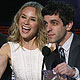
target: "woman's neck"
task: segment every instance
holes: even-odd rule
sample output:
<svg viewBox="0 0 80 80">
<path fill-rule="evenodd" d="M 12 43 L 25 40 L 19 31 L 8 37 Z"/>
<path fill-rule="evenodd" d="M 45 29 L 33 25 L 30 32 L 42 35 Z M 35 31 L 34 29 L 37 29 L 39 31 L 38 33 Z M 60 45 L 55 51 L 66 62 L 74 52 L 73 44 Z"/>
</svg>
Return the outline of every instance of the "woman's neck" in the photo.
<svg viewBox="0 0 80 80">
<path fill-rule="evenodd" d="M 36 40 L 32 40 L 28 41 L 27 42 L 23 40 L 22 42 L 22 46 L 28 49 L 33 50 L 37 48 L 37 45 Z"/>
</svg>

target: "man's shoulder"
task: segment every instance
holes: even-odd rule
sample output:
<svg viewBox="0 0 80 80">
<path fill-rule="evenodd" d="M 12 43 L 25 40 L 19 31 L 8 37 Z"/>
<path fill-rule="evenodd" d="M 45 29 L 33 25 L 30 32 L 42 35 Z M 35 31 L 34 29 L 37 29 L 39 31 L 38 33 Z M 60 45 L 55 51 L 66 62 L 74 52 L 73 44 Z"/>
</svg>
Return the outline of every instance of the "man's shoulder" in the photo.
<svg viewBox="0 0 80 80">
<path fill-rule="evenodd" d="M 80 36 L 76 34 L 74 34 L 74 38 L 73 39 L 77 40 L 75 41 L 80 41 Z"/>
<path fill-rule="evenodd" d="M 80 47 L 80 36 L 76 34 L 75 33 L 72 41 L 72 44 L 75 48 Z"/>
</svg>

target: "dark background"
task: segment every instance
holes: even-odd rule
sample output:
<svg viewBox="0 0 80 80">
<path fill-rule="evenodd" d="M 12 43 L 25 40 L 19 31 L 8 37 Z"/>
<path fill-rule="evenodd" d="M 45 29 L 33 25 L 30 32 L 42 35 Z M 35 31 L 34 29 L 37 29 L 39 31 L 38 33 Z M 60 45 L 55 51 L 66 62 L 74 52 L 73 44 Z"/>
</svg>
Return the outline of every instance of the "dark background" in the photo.
<svg viewBox="0 0 80 80">
<path fill-rule="evenodd" d="M 0 26 L 10 26 L 12 22 L 14 16 L 21 6 L 28 1 L 36 1 L 40 3 L 44 6 L 45 6 L 45 5 L 48 0 L 12 0 L 8 1 L 6 0 L 2 0 L 2 2 L 0 2 Z M 66 1 L 64 2 L 72 4 L 75 9 L 76 9 L 76 13 L 75 22 L 74 24 L 75 28 L 80 28 L 80 0 L 59 0 L 60 1 Z M 58 0 L 57 0 L 57 1 L 58 1 Z"/>
<path fill-rule="evenodd" d="M 12 22 L 13 18 L 16 13 L 21 7 L 23 4 L 29 1 L 36 1 L 42 4 L 43 6 L 46 2 L 46 0 L 12 0 L 8 1 L 6 0 L 2 0 L 2 2 L 0 2 L 0 26 L 10 26 Z"/>
</svg>

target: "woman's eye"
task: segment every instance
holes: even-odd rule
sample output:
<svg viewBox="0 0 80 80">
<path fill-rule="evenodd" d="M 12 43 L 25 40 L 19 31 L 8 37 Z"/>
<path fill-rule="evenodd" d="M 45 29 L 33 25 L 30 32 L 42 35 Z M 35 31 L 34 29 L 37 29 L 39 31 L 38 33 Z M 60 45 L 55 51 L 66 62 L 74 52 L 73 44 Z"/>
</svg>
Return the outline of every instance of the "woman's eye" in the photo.
<svg viewBox="0 0 80 80">
<path fill-rule="evenodd" d="M 26 18 L 23 14 L 21 17 L 22 18 Z"/>
<path fill-rule="evenodd" d="M 36 21 L 36 19 L 31 19 L 32 21 Z"/>
</svg>

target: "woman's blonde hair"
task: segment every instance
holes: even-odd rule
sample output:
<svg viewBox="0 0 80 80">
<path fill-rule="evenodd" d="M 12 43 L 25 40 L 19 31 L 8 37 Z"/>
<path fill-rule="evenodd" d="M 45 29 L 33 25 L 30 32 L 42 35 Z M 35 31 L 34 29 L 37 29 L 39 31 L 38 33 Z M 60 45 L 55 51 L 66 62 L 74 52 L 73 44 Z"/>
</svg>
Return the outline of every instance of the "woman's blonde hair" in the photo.
<svg viewBox="0 0 80 80">
<path fill-rule="evenodd" d="M 47 42 L 47 37 L 44 25 L 43 18 L 41 12 L 41 11 L 43 7 L 42 5 L 37 2 L 30 1 L 30 2 L 25 3 L 19 10 L 14 17 L 14 20 L 10 28 L 9 29 L 8 33 L 9 33 L 8 41 L 17 42 L 15 43 L 20 43 L 21 47 L 22 45 L 22 38 L 20 34 L 19 27 L 19 20 L 22 10 L 27 7 L 34 7 L 36 10 L 36 15 L 38 19 L 38 23 L 39 27 L 38 32 L 36 36 L 36 39 L 37 45 L 41 51 L 42 49 L 42 48 Z"/>
</svg>

